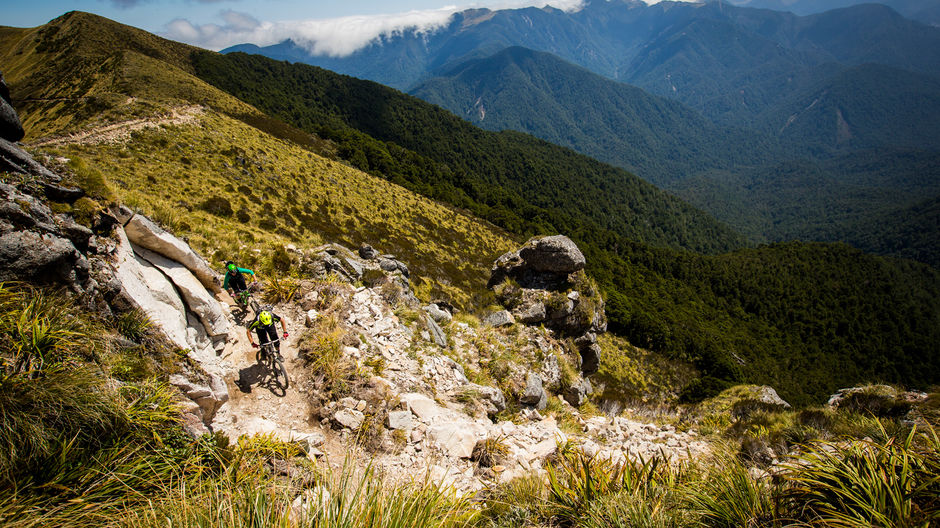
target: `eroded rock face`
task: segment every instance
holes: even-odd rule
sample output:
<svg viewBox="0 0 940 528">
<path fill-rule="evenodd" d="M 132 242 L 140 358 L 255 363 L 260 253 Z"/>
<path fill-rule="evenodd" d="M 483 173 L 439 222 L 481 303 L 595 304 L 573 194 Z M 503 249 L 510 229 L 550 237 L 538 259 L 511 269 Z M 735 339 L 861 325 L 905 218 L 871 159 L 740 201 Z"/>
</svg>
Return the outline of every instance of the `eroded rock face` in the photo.
<svg viewBox="0 0 940 528">
<path fill-rule="evenodd" d="M 193 347 L 188 338 L 188 322 L 185 316 L 185 306 L 171 283 L 158 269 L 142 258 L 136 255 L 123 230 L 118 229 L 116 233 L 118 240 L 115 252 L 115 276 L 122 286 L 122 295 L 130 307 L 136 307 L 144 311 L 153 322 L 177 347 L 184 349 Z"/>
<path fill-rule="evenodd" d="M 21 149 L 13 142 L 7 140 L 0 137 L 0 170 L 22 174 L 30 174 L 41 178 L 48 182 L 57 182 L 61 181 L 61 177 L 55 174 L 39 163 L 34 160 L 33 157 Z"/>
<path fill-rule="evenodd" d="M 152 251 L 182 265 L 196 276 L 205 288 L 214 294 L 221 292 L 221 286 L 218 274 L 197 254 L 184 242 L 165 231 L 147 218 L 140 215 L 134 215 L 125 223 L 124 230 L 129 240 L 135 245 Z"/>
<path fill-rule="evenodd" d="M 175 374 L 170 376 L 169 382 L 181 390 L 185 395 L 196 403 L 200 409 L 202 422 L 208 425 L 218 410 L 229 398 L 227 387 L 224 380 L 219 375 L 210 374 L 208 380 L 202 381 L 194 381 L 183 375 Z"/>
<path fill-rule="evenodd" d="M 25 134 L 22 124 L 15 109 L 13 107 L 9 91 L 1 72 L 0 75 L 0 137 L 8 141 L 15 142 L 23 138 Z"/>
<path fill-rule="evenodd" d="M 90 265 L 83 252 L 89 250 L 91 231 L 78 225 L 68 217 L 58 217 L 45 205 L 34 197 L 23 193 L 11 185 L 0 184 L 0 281 L 15 280 L 67 284 L 73 291 L 80 292 L 95 286 L 89 279 Z"/>
<path fill-rule="evenodd" d="M 183 297 L 187 309 L 195 313 L 210 338 L 224 338 L 230 332 L 230 325 L 218 302 L 206 289 L 198 279 L 183 265 L 146 249 L 138 248 L 135 252 L 141 257 L 157 268 L 168 277 Z"/>
</svg>

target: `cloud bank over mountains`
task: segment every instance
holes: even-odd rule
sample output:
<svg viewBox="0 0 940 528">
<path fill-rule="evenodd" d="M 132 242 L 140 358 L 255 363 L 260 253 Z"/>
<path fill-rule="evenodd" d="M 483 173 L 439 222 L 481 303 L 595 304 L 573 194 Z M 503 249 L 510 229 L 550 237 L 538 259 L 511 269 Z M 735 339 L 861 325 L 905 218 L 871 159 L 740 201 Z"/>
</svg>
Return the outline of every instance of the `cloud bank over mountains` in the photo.
<svg viewBox="0 0 940 528">
<path fill-rule="evenodd" d="M 567 11 L 574 11 L 582 6 L 584 0 L 505 0 L 472 6 L 449 6 L 438 9 L 381 15 L 349 16 L 337 18 L 271 22 L 259 20 L 250 14 L 227 10 L 220 13 L 221 23 L 195 24 L 186 19 L 179 18 L 170 22 L 161 36 L 174 40 L 213 50 L 220 50 L 236 44 L 249 43 L 264 46 L 275 44 L 290 39 L 313 54 L 340 57 L 347 56 L 362 48 L 383 35 L 392 35 L 405 31 L 432 32 L 447 25 L 454 14 L 472 7 L 486 7 L 492 9 L 504 9 L 548 6 Z"/>
</svg>

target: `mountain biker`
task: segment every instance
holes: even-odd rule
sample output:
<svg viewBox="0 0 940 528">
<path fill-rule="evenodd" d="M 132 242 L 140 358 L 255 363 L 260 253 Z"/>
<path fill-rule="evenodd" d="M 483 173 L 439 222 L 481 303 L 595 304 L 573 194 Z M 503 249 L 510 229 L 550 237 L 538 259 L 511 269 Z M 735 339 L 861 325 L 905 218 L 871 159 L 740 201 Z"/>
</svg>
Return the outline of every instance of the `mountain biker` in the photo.
<svg viewBox="0 0 940 528">
<path fill-rule="evenodd" d="M 233 261 L 226 261 L 226 267 L 227 271 L 224 278 L 223 287 L 231 296 L 238 303 L 237 295 L 248 289 L 245 279 L 243 275 L 246 273 L 252 275 L 252 284 L 257 282 L 255 274 L 252 270 L 243 268 L 237 267 Z"/>
<path fill-rule="evenodd" d="M 270 307 L 265 307 L 261 310 L 247 327 L 247 335 L 252 346 L 256 348 L 262 345 L 255 343 L 252 337 L 252 330 L 256 330 L 260 343 L 264 344 L 271 342 L 274 346 L 278 354 L 280 354 L 280 341 L 277 334 L 275 323 L 280 322 L 281 328 L 283 332 L 283 338 L 286 339 L 289 335 L 286 329 L 286 325 L 282 319 L 271 311 Z"/>
</svg>

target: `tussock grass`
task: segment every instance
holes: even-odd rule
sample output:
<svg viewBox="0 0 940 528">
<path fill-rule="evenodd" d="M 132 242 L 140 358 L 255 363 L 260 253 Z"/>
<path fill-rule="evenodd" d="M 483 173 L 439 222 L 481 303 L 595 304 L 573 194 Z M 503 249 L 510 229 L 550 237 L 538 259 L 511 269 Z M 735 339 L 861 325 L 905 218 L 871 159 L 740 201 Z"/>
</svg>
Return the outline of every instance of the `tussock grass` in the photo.
<svg viewBox="0 0 940 528">
<path fill-rule="evenodd" d="M 813 448 L 791 466 L 792 473 L 787 477 L 793 486 L 787 491 L 787 497 L 798 516 L 814 525 L 838 527 L 871 526 L 909 528 L 933 526 L 940 521 L 940 443 L 934 429 L 930 428 L 922 434 L 912 429 L 907 436 L 890 438 L 883 442 L 864 440 L 839 444 L 823 444 Z"/>
<path fill-rule="evenodd" d="M 87 322 L 80 318 L 73 317 L 74 305 L 66 299 L 62 293 L 34 288 L 26 284 L 0 283 L 0 360 L 3 366 L 2 377 L 6 379 L 23 376 L 30 378 L 35 377 L 46 368 L 68 364 L 93 355 L 99 349 L 97 339 L 89 337 Z"/>
</svg>

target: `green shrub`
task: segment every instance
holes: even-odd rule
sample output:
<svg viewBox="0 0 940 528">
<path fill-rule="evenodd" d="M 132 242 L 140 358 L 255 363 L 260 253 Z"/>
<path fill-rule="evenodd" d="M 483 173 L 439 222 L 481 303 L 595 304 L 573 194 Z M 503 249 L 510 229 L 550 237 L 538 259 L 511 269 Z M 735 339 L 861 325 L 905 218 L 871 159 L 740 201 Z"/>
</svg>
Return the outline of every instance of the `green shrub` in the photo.
<svg viewBox="0 0 940 528">
<path fill-rule="evenodd" d="M 72 170 L 75 182 L 80 188 L 84 190 L 88 197 L 108 203 L 112 202 L 117 199 L 114 191 L 110 188 L 103 174 L 95 168 L 91 167 L 81 158 L 74 157 L 69 160 L 68 166 Z"/>
<path fill-rule="evenodd" d="M 495 437 L 488 437 L 477 442 L 472 451 L 471 460 L 478 463 L 482 467 L 492 467 L 496 465 L 502 464 L 509 453 L 509 448 L 503 436 L 497 436 Z"/>
<path fill-rule="evenodd" d="M 118 316 L 114 320 L 114 327 L 123 336 L 136 342 L 140 342 L 153 328 L 153 324 L 148 315 L 141 310 L 136 308 Z"/>
<path fill-rule="evenodd" d="M 199 208 L 211 214 L 218 216 L 227 218 L 233 216 L 234 212 L 229 200 L 220 196 L 212 196 L 203 201 L 199 206 Z"/>
<path fill-rule="evenodd" d="M 713 468 L 705 477 L 685 483 L 685 492 L 692 511 L 698 518 L 700 526 L 729 528 L 733 527 L 774 526 L 775 511 L 770 483 L 765 481 L 756 481 L 750 476 L 746 467 L 733 458 L 726 457 L 716 460 Z"/>
</svg>

